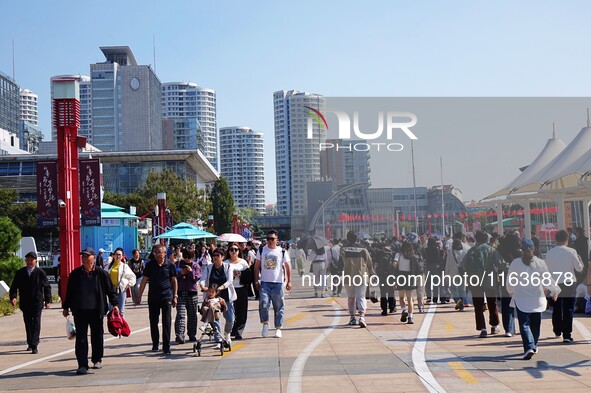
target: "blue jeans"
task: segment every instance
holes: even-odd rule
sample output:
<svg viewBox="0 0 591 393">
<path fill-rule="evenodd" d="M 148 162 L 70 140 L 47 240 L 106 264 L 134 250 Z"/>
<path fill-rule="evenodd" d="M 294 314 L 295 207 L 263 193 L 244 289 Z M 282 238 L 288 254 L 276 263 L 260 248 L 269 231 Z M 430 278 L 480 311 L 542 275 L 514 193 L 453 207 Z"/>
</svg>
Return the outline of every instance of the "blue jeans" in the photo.
<svg viewBox="0 0 591 393">
<path fill-rule="evenodd" d="M 458 285 L 460 286 L 451 285 L 450 287 L 450 291 L 453 297 L 455 302 L 461 300 L 463 304 L 462 305 L 460 309 L 464 309 L 464 307 L 467 302 L 466 292 L 466 288 L 465 285 Z"/>
<path fill-rule="evenodd" d="M 541 313 L 537 312 L 527 313 L 522 311 L 515 307 L 517 314 L 520 328 L 520 332 L 524 348 L 524 352 L 528 351 L 528 350 L 537 348 L 537 345 L 540 334 L 541 318 Z"/>
<path fill-rule="evenodd" d="M 226 309 L 223 313 L 223 318 L 224 316 L 225 323 L 223 331 L 224 334 L 230 334 L 232 330 L 234 323 L 235 317 L 234 306 L 234 302 L 230 301 L 227 301 L 226 304 L 227 305 Z M 217 332 L 222 332 L 221 323 L 219 319 L 214 322 L 217 328 Z M 221 340 L 219 334 L 215 333 L 214 336 L 214 342 L 220 342 Z"/>
<path fill-rule="evenodd" d="M 274 312 L 274 320 L 275 328 L 282 328 L 284 320 L 284 298 L 283 283 L 261 282 L 259 293 L 260 300 L 259 305 L 259 314 L 261 323 L 269 323 L 269 310 L 272 302 Z"/>
<path fill-rule="evenodd" d="M 115 294 L 119 304 L 118 307 L 122 316 L 124 316 L 125 303 L 126 297 L 126 291 L 124 291 L 120 293 Z M 112 306 L 110 303 L 109 307 L 109 311 L 112 310 Z"/>
<path fill-rule="evenodd" d="M 515 334 L 515 324 L 514 320 L 515 308 L 510 306 L 511 297 L 501 297 L 501 307 L 502 321 L 505 332 L 508 333 Z"/>
</svg>

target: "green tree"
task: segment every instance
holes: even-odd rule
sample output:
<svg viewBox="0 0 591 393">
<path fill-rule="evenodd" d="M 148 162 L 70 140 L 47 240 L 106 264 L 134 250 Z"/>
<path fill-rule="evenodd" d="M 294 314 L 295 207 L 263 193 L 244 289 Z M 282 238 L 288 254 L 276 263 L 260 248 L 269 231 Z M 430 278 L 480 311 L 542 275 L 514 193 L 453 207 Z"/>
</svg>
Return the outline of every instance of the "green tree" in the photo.
<svg viewBox="0 0 591 393">
<path fill-rule="evenodd" d="M 22 261 L 16 256 L 13 254 L 20 248 L 21 233 L 20 229 L 6 216 L 0 216 L 0 280 L 4 281 L 10 285 L 16 271 L 23 266 Z"/>
<path fill-rule="evenodd" d="M 160 173 L 149 173 L 145 186 L 138 188 L 135 192 L 125 195 L 105 192 L 104 202 L 126 208 L 130 206 L 136 206 L 138 215 L 140 216 L 153 211 L 157 203 L 157 194 L 161 192 L 166 193 L 167 207 L 170 211 L 175 222 L 180 222 L 192 218 L 206 220 L 211 204 L 206 199 L 204 190 L 198 189 L 195 183 L 188 180 L 183 180 L 169 168 Z"/>
<path fill-rule="evenodd" d="M 16 189 L 8 188 L 4 188 L 0 187 L 0 212 L 3 212 L 5 214 L 9 211 L 12 206 L 18 199 L 18 193 Z"/>
<path fill-rule="evenodd" d="M 37 203 L 29 201 L 19 201 L 19 196 L 16 189 L 4 188 L 0 188 L 0 211 L 4 215 L 10 218 L 13 223 L 22 230 L 22 236 L 32 236 L 39 240 L 43 238 L 49 237 L 50 232 L 56 229 L 48 228 L 37 228 Z"/>
<path fill-rule="evenodd" d="M 248 222 L 251 223 L 253 222 L 252 218 L 260 215 L 260 214 L 257 210 L 253 208 L 248 207 L 246 208 L 237 208 L 236 210 L 238 214 L 239 218 Z"/>
<path fill-rule="evenodd" d="M 136 208 L 137 214 L 141 216 L 145 214 L 154 208 L 152 205 L 148 206 L 148 203 L 136 192 L 128 194 L 120 194 L 109 192 L 105 192 L 103 199 L 103 202 L 124 208 L 128 211 L 130 206 L 135 206 Z"/>
<path fill-rule="evenodd" d="M 235 209 L 234 201 L 230 190 L 226 181 L 222 176 L 220 179 L 215 182 L 211 192 L 211 199 L 212 207 L 211 211 L 214 217 L 214 225 L 216 233 L 220 234 L 230 232 L 232 226 Z"/>
</svg>

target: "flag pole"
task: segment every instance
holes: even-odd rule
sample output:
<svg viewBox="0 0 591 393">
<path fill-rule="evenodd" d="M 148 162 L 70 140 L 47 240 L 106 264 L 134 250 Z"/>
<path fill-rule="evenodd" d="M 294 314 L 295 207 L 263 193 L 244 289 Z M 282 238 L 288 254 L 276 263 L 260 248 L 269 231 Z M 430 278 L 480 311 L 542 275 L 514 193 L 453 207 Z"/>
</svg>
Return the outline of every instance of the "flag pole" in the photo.
<svg viewBox="0 0 591 393">
<path fill-rule="evenodd" d="M 441 199 L 442 219 L 442 233 L 444 237 L 446 233 L 445 228 L 445 215 L 444 217 L 445 211 L 444 195 L 443 180 L 443 165 L 442 156 L 440 156 L 440 161 L 441 181 Z"/>
</svg>

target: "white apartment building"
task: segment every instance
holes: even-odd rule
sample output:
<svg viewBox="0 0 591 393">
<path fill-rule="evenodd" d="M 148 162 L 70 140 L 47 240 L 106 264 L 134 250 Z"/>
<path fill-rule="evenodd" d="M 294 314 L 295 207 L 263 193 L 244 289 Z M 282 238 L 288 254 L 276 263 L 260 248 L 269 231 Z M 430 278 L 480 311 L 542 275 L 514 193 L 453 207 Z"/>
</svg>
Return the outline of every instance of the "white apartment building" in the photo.
<svg viewBox="0 0 591 393">
<path fill-rule="evenodd" d="M 274 92 L 274 116 L 275 138 L 276 172 L 277 201 L 276 208 L 280 214 L 295 216 L 306 216 L 306 183 L 321 180 L 319 144 L 326 140 L 326 132 L 315 121 L 310 123 L 313 131 L 313 138 L 307 139 L 309 111 L 306 106 L 321 110 L 325 105 L 325 100 L 323 96 L 317 94 L 292 90 L 283 90 Z"/>
<path fill-rule="evenodd" d="M 38 126 L 38 96 L 30 90 L 20 88 L 20 120 L 27 122 L 35 126 Z"/>
<path fill-rule="evenodd" d="M 263 160 L 263 133 L 255 131 L 248 127 L 222 127 L 220 131 L 220 175 L 226 179 L 233 196 L 235 205 L 240 208 L 253 208 L 263 215 L 265 211 L 264 165 Z"/>
<path fill-rule="evenodd" d="M 174 134 L 173 141 L 177 145 L 173 148 L 199 148 L 217 171 L 218 167 L 218 156 L 216 108 L 216 94 L 213 89 L 203 88 L 192 82 L 170 82 L 162 84 L 162 102 L 163 118 L 173 119 Z"/>
</svg>

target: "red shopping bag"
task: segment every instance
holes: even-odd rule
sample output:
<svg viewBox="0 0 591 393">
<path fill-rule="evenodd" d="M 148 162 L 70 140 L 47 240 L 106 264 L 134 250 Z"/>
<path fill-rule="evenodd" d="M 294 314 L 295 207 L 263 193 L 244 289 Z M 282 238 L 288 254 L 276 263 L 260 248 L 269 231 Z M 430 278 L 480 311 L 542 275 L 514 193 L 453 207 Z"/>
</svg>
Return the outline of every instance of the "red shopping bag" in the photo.
<svg viewBox="0 0 591 393">
<path fill-rule="evenodd" d="M 123 336 L 127 337 L 131 333 L 129 325 L 125 320 L 118 309 L 117 310 L 113 309 L 108 314 L 108 324 L 107 322 L 109 333 L 117 337 Z"/>
</svg>

